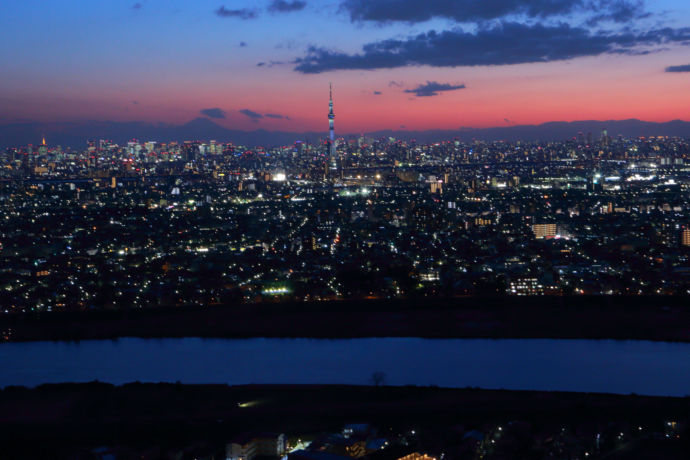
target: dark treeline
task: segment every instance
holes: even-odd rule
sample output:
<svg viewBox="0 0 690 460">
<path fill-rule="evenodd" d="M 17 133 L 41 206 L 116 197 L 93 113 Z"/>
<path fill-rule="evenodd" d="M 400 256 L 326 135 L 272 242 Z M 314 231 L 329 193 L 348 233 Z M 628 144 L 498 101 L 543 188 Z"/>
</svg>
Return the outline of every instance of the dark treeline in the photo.
<svg viewBox="0 0 690 460">
<path fill-rule="evenodd" d="M 73 312 L 48 312 L 7 315 L 0 318 L 0 328 L 8 341 L 105 339 L 130 336 L 135 337 L 301 337 L 330 338 L 382 337 L 494 338 L 556 338 L 635 339 L 677 341 L 690 341 L 690 309 L 686 298 L 666 297 L 576 296 L 526 297 L 423 298 L 407 300 L 388 300 L 243 304 L 206 307 L 191 307 Z"/>
</svg>

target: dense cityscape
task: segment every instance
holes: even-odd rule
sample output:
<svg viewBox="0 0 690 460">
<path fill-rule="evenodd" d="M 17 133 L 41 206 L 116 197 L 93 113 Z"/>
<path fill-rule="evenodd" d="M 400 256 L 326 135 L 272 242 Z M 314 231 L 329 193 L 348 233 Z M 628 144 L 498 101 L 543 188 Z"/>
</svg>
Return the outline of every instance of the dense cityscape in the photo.
<svg viewBox="0 0 690 460">
<path fill-rule="evenodd" d="M 0 459 L 146 460 L 688 460 L 690 449 L 690 185 L 690 3 L 686 0 L 150 0 L 89 2 L 46 0 L 4 2 L 0 16 L 0 257 Z"/>
<path fill-rule="evenodd" d="M 45 138 L 38 146 L 5 149 L 0 158 L 0 259 L 0 302 L 5 313 L 17 311 L 222 304 L 290 299 L 303 301 L 366 298 L 481 295 L 656 294 L 690 294 L 690 141 L 671 138 L 612 138 L 605 132 L 597 135 L 578 133 L 571 139 L 559 143 L 450 141 L 426 145 L 392 139 L 357 138 L 331 143 L 258 148 L 215 142 L 128 142 L 126 146 L 99 139 L 80 151 L 48 145 Z"/>
</svg>

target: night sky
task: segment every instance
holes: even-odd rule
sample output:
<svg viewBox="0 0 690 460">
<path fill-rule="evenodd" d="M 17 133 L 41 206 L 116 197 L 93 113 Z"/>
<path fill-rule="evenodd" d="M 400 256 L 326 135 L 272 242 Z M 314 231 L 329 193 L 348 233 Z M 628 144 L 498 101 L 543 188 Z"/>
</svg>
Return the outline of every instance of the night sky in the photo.
<svg viewBox="0 0 690 460">
<path fill-rule="evenodd" d="M 203 115 L 228 128 L 294 131 L 325 130 L 329 81 L 335 86 L 336 131 L 351 132 L 385 129 L 446 129 L 540 123 L 555 120 L 615 119 L 638 118 L 651 121 L 690 119 L 690 4 L 685 0 L 396 0 L 307 0 L 303 1 L 247 0 L 142 0 L 138 2 L 117 0 L 3 0 L 0 13 L 0 122 L 110 120 L 182 123 Z"/>
</svg>

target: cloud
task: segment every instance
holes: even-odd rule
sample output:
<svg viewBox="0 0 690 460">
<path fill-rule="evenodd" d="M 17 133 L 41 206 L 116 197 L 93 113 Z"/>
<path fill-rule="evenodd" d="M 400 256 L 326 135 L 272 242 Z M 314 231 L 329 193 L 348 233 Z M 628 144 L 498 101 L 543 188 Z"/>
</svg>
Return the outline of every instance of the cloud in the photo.
<svg viewBox="0 0 690 460">
<path fill-rule="evenodd" d="M 673 73 L 690 72 L 690 64 L 686 65 L 684 65 L 670 66 L 665 69 L 665 72 L 669 73 Z"/>
<path fill-rule="evenodd" d="M 373 94 L 376 95 L 382 95 L 382 92 L 380 91 L 375 91 L 377 90 L 373 91 Z"/>
<path fill-rule="evenodd" d="M 215 9 L 215 14 L 220 17 L 227 18 L 234 17 L 242 19 L 253 19 L 257 17 L 257 13 L 256 10 L 248 9 L 247 8 L 230 10 L 225 8 L 225 6 L 220 6 L 216 11 Z"/>
<path fill-rule="evenodd" d="M 271 113 L 267 113 L 263 115 L 265 116 L 263 117 L 277 119 L 282 119 L 289 120 L 291 119 L 287 116 L 286 116 L 279 114 Z"/>
<path fill-rule="evenodd" d="M 261 114 L 253 111 L 249 109 L 242 109 L 238 111 L 248 117 L 253 121 L 256 122 L 265 117 Z"/>
<path fill-rule="evenodd" d="M 264 67 L 264 66 L 268 67 L 272 67 L 278 65 L 282 65 L 285 63 L 281 61 L 271 61 L 267 63 L 262 61 L 262 62 L 257 63 L 256 67 Z"/>
<path fill-rule="evenodd" d="M 466 88 L 465 84 L 454 85 L 447 83 L 439 83 L 435 81 L 427 81 L 426 84 L 419 84 L 416 88 L 412 89 L 407 89 L 403 91 L 406 93 L 410 93 L 414 94 L 418 97 L 424 97 L 437 96 L 440 92 L 457 90 Z"/>
<path fill-rule="evenodd" d="M 564 23 L 553 25 L 535 24 L 531 25 L 512 22 L 504 22 L 481 28 L 473 33 L 460 30 L 438 32 L 432 31 L 403 39 L 391 39 L 365 44 L 359 54 L 350 54 L 311 46 L 305 56 L 294 61 L 295 71 L 307 74 L 314 74 L 328 71 L 352 69 L 368 70 L 426 65 L 436 67 L 448 67 L 502 65 L 568 60 L 580 57 L 607 54 L 648 54 L 661 45 L 678 44 L 690 44 L 690 28 L 665 28 L 638 32 L 627 29 L 619 32 L 591 31 L 582 27 L 573 27 Z"/>
<path fill-rule="evenodd" d="M 303 10 L 306 6 L 306 1 L 297 0 L 293 1 L 279 0 L 273 0 L 267 9 L 272 12 L 285 13 L 298 11 Z"/>
<path fill-rule="evenodd" d="M 219 108 L 207 108 L 205 109 L 199 110 L 201 114 L 206 116 L 210 118 L 221 119 L 225 119 L 226 117 L 226 112 Z"/>
<path fill-rule="evenodd" d="M 341 0 L 340 9 L 348 13 L 352 21 L 395 22 L 404 22 L 413 23 L 422 22 L 435 18 L 442 18 L 464 23 L 498 19 L 508 17 L 544 18 L 569 15 L 575 13 L 588 15 L 592 13 L 601 20 L 608 20 L 618 22 L 626 22 L 633 18 L 645 15 L 643 0 L 468 0 L 425 0 L 422 6 L 420 0 Z"/>
<path fill-rule="evenodd" d="M 638 19 L 649 17 L 651 13 L 646 12 L 643 0 L 607 1 L 600 0 L 599 2 L 593 1 L 592 4 L 594 11 L 602 11 L 592 17 L 587 21 L 591 26 L 603 21 L 609 21 L 617 23 L 626 23 Z"/>
</svg>

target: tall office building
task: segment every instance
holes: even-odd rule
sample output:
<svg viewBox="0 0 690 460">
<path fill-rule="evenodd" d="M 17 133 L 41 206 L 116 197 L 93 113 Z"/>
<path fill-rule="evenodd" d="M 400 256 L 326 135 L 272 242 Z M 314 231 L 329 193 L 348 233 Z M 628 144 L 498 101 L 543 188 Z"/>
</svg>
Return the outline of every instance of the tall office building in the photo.
<svg viewBox="0 0 690 460">
<path fill-rule="evenodd" d="M 39 147 L 38 148 L 38 154 L 41 155 L 45 155 L 47 152 L 47 146 L 46 142 L 45 135 L 42 137 L 42 141 Z"/>
<path fill-rule="evenodd" d="M 535 236 L 535 238 L 539 239 L 548 238 L 552 238 L 556 236 L 557 232 L 557 227 L 555 223 L 542 223 L 538 224 L 532 224 L 532 230 Z"/>
</svg>

